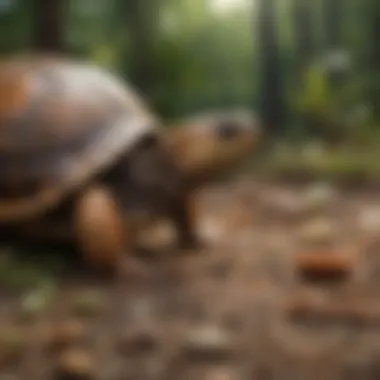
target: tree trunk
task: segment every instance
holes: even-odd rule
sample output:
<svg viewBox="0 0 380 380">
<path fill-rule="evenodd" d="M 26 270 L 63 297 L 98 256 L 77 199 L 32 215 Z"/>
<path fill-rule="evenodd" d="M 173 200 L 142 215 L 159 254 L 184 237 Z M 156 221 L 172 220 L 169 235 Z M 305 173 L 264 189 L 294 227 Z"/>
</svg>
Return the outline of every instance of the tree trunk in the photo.
<svg viewBox="0 0 380 380">
<path fill-rule="evenodd" d="M 47 52 L 66 52 L 65 33 L 66 10 L 65 5 L 68 3 L 64 0 L 33 0 L 34 4 L 33 8 L 34 12 L 34 23 L 33 44 L 33 48 L 38 51 Z"/>
<path fill-rule="evenodd" d="M 136 86 L 147 99 L 153 101 L 154 95 L 154 90 L 156 82 L 155 57 L 155 45 L 158 23 L 159 2 L 156 0 L 151 0 L 146 2 L 139 0 L 122 0 L 124 7 L 129 35 L 130 48 L 129 53 L 129 61 L 131 82 Z"/>
<path fill-rule="evenodd" d="M 337 49 L 341 47 L 341 42 L 342 33 L 341 29 L 342 25 L 342 13 L 343 5 L 342 0 L 323 0 L 323 22 L 325 34 L 324 43 L 325 50 L 332 50 Z"/>
<path fill-rule="evenodd" d="M 380 16 L 378 0 L 371 0 L 366 19 L 368 27 L 369 46 L 368 59 L 368 74 L 372 79 L 372 85 L 370 86 L 369 99 L 376 122 L 380 120 L 380 53 L 379 49 L 380 33 Z"/>
<path fill-rule="evenodd" d="M 313 17 L 311 5 L 309 1 L 301 0 L 293 0 L 293 17 L 294 33 L 296 48 L 296 68 L 299 74 L 308 66 L 314 57 L 315 51 L 315 43 L 313 29 Z"/>
<path fill-rule="evenodd" d="M 275 9 L 273 0 L 259 0 L 257 17 L 258 29 L 259 57 L 261 57 L 261 64 L 260 105 L 261 117 L 265 126 L 268 128 L 268 132 L 272 134 L 278 132 L 285 121 L 285 108 L 283 96 L 283 85 L 282 81 L 280 55 L 275 27 Z"/>
<path fill-rule="evenodd" d="M 342 63 L 336 62 L 335 53 L 343 52 L 342 27 L 343 0 L 323 0 L 323 24 L 325 33 L 324 36 L 324 51 L 327 52 L 327 60 L 328 78 L 329 84 L 333 90 L 339 89 L 344 82 L 346 77 L 345 74 L 346 67 L 340 65 Z"/>
</svg>

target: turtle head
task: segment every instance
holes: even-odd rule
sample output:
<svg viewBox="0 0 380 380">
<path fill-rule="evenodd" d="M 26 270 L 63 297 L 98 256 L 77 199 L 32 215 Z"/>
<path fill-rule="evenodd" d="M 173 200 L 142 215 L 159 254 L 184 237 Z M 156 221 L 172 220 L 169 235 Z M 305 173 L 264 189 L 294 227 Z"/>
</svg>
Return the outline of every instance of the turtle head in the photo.
<svg viewBox="0 0 380 380">
<path fill-rule="evenodd" d="M 260 129 L 259 122 L 254 114 L 241 110 L 228 111 L 203 114 L 187 119 L 177 125 L 170 127 L 167 136 L 167 145 L 182 174 L 194 181 L 202 181 L 214 178 L 234 168 L 248 157 L 253 150 L 261 134 Z"/>
</svg>

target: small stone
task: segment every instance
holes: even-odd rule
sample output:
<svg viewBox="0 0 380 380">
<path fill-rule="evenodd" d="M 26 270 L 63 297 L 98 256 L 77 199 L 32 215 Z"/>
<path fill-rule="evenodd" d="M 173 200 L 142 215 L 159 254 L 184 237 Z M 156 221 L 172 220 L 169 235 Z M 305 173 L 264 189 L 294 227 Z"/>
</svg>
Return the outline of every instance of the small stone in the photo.
<svg viewBox="0 0 380 380">
<path fill-rule="evenodd" d="M 228 356 L 230 355 L 235 347 L 235 342 L 232 336 L 224 329 L 216 325 L 203 325 L 190 329 L 187 334 L 184 344 L 184 349 L 188 355 L 204 358 L 216 358 Z"/>
<path fill-rule="evenodd" d="M 47 346 L 53 349 L 61 349 L 75 343 L 79 341 L 84 337 L 85 333 L 85 329 L 84 325 L 80 322 L 75 320 L 68 320 L 52 326 L 48 329 L 46 338 Z"/>
<path fill-rule="evenodd" d="M 68 350 L 62 353 L 58 359 L 58 362 L 56 368 L 55 379 L 60 380 L 91 380 L 95 378 L 95 369 L 94 362 L 91 357 L 87 352 L 77 349 Z"/>
<path fill-rule="evenodd" d="M 201 238 L 208 241 L 216 241 L 220 238 L 223 233 L 223 226 L 221 222 L 220 223 L 220 218 L 212 217 L 208 217 L 201 220 L 200 221 L 200 226 L 198 232 Z"/>
<path fill-rule="evenodd" d="M 353 272 L 354 266 L 354 258 L 352 254 L 336 252 L 327 252 L 324 251 L 320 252 L 307 252 L 296 255 L 296 267 L 301 276 L 306 280 L 311 280 L 315 281 L 322 280 L 341 280 L 345 279 Z"/>
</svg>

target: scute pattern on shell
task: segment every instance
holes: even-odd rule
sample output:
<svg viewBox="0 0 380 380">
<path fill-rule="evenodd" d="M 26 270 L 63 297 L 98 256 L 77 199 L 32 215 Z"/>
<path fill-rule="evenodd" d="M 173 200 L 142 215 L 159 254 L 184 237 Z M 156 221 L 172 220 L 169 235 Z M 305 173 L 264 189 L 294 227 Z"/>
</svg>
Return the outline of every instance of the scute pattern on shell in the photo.
<svg viewBox="0 0 380 380">
<path fill-rule="evenodd" d="M 158 123 L 145 104 L 136 93 L 107 71 L 87 64 L 51 58 L 32 59 L 28 62 L 22 59 L 5 62 L 0 67 L 0 148 L 0 221 L 18 220 L 41 212 L 47 207 L 53 206 L 61 197 L 116 159 L 117 155 L 127 151 L 145 133 L 156 130 Z M 22 195 L 22 190 L 28 188 L 31 193 Z M 12 194 L 12 198 L 5 195 Z"/>
</svg>

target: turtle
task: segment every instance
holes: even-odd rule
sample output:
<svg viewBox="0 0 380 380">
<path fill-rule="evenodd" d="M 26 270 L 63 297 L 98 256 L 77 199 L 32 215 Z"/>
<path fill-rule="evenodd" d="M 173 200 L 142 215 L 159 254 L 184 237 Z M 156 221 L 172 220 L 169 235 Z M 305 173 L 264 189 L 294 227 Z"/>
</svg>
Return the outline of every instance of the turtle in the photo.
<svg viewBox="0 0 380 380">
<path fill-rule="evenodd" d="M 15 56 L 4 59 L 0 64 L 0 229 L 21 235 L 44 226 L 40 231 L 46 238 L 53 236 L 54 226 L 64 223 L 67 227 L 65 238 L 73 241 L 85 262 L 92 268 L 113 271 L 126 253 L 134 249 L 141 216 L 151 217 L 164 216 L 172 221 L 178 233 L 178 245 L 185 248 L 202 245 L 201 239 L 197 236 L 193 200 L 200 187 L 234 167 L 248 156 L 259 137 L 261 129 L 257 117 L 238 109 L 221 112 L 205 112 L 185 118 L 175 125 L 165 125 L 135 88 L 109 69 L 82 60 L 59 56 L 35 54 L 28 56 Z"/>
</svg>

